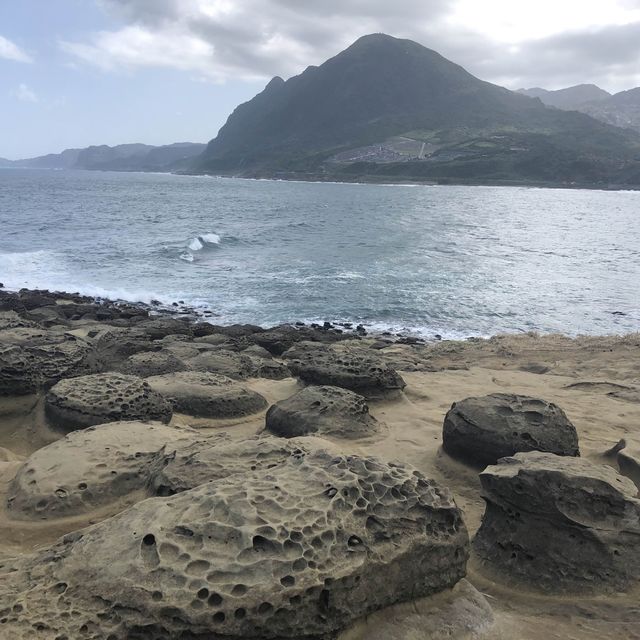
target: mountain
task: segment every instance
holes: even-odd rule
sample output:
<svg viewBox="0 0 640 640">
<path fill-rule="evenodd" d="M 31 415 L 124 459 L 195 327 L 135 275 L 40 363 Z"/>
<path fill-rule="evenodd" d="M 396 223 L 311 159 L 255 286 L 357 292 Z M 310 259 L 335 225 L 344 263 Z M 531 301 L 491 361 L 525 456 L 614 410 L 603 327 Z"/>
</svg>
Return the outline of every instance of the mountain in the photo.
<svg viewBox="0 0 640 640">
<path fill-rule="evenodd" d="M 82 149 L 67 149 L 61 153 L 14 161 L 0 161 L 0 166 L 53 169 L 76 169 L 126 171 L 174 171 L 186 169 L 205 148 L 206 144 L 185 142 L 161 146 L 154 146 L 136 143 L 119 145 L 111 147 L 106 145 L 92 146 Z"/>
<path fill-rule="evenodd" d="M 593 84 L 583 84 L 559 90 L 549 91 L 538 87 L 529 89 L 520 89 L 517 93 L 540 99 L 544 104 L 558 108 L 568 110 L 577 110 L 586 103 L 597 102 L 605 100 L 611 97 L 611 94 Z"/>
<path fill-rule="evenodd" d="M 531 97 L 539 98 L 544 104 L 567 110 L 576 110 L 587 114 L 598 120 L 617 127 L 633 129 L 640 132 L 640 87 L 612 95 L 594 85 L 579 85 L 570 88 L 553 91 L 549 91 L 540 88 L 522 89 L 518 92 Z"/>
<path fill-rule="evenodd" d="M 606 183 L 618 181 L 621 169 L 640 157 L 640 138 L 579 113 L 546 108 L 541 102 L 478 79 L 439 54 L 416 43 L 376 33 L 362 38 L 337 56 L 286 81 L 275 77 L 258 96 L 236 108 L 216 137 L 193 165 L 193 171 L 229 175 L 351 180 L 415 179 L 444 181 L 549 182 L 573 182 Z"/>
</svg>

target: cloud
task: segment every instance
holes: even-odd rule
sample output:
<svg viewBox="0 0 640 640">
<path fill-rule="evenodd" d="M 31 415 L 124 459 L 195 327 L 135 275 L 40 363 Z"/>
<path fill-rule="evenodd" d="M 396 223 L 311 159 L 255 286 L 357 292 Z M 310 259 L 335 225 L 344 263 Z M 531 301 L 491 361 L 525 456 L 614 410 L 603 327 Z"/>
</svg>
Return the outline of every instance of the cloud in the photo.
<svg viewBox="0 0 640 640">
<path fill-rule="evenodd" d="M 38 97 L 35 92 L 31 89 L 25 84 L 21 83 L 18 87 L 10 92 L 11 95 L 20 101 L 34 103 L 38 102 Z"/>
<path fill-rule="evenodd" d="M 414 39 L 450 58 L 481 77 L 513 88 L 538 84 L 560 86 L 581 82 L 598 82 L 606 88 L 620 89 L 639 84 L 640 0 L 612 0 L 605 2 L 578 0 L 540 0 L 514 3 L 510 0 L 360 0 L 144 0 L 99 0 L 104 9 L 125 25 L 120 29 L 95 33 L 83 41 L 61 41 L 60 46 L 75 59 L 108 71 L 152 67 L 180 69 L 211 80 L 268 78 L 276 74 L 288 77 L 337 53 L 364 33 L 380 32 Z"/>
<path fill-rule="evenodd" d="M 8 39 L 0 35 L 0 58 L 2 58 L 18 62 L 29 63 L 33 61 L 31 57 L 17 46 L 17 45 Z"/>
</svg>

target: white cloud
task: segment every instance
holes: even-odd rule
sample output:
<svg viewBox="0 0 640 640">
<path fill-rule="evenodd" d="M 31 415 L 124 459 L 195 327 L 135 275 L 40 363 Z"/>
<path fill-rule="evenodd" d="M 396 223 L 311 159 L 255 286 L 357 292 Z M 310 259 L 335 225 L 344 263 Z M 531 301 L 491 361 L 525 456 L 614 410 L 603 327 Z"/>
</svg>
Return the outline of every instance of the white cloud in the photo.
<svg viewBox="0 0 640 640">
<path fill-rule="evenodd" d="M 0 58 L 2 58 L 18 62 L 29 63 L 33 61 L 31 57 L 14 43 L 8 39 L 0 35 Z"/>
<path fill-rule="evenodd" d="M 21 83 L 18 87 L 10 92 L 12 96 L 21 101 L 26 102 L 34 103 L 38 102 L 38 97 L 34 91 L 25 84 Z"/>
<path fill-rule="evenodd" d="M 584 63 L 584 42 L 601 51 L 616 33 L 628 34 L 640 27 L 640 0 L 532 0 L 517 2 L 506 0 L 303 0 L 100 0 L 102 6 L 127 25 L 118 30 L 98 32 L 82 42 L 61 42 L 61 47 L 75 59 L 108 70 L 160 67 L 193 72 L 199 77 L 220 80 L 231 77 L 249 79 L 292 75 L 335 54 L 362 35 L 376 31 L 413 39 L 439 52 L 483 78 L 515 86 L 539 84 L 541 75 L 555 83 L 598 82 L 609 88 L 628 88 L 619 84 L 635 79 L 640 62 L 640 41 L 629 38 L 615 45 L 605 64 L 590 65 Z M 561 57 L 554 68 L 547 42 Z M 544 72 L 537 63 L 541 58 Z"/>
</svg>

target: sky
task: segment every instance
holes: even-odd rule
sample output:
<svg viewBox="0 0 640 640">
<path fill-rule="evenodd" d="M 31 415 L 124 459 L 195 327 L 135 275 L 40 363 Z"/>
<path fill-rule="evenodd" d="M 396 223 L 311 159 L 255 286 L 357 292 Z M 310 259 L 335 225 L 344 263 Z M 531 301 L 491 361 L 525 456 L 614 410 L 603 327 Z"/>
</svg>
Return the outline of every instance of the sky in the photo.
<svg viewBox="0 0 640 640">
<path fill-rule="evenodd" d="M 478 77 L 513 89 L 538 86 L 551 89 L 591 82 L 613 92 L 640 86 L 640 0 L 0 0 L 0 157 L 18 159 L 92 144 L 205 142 L 214 137 L 236 105 L 253 97 L 275 74 L 287 78 L 338 53 L 362 35 L 378 32 L 413 39 L 458 63 Z"/>
</svg>

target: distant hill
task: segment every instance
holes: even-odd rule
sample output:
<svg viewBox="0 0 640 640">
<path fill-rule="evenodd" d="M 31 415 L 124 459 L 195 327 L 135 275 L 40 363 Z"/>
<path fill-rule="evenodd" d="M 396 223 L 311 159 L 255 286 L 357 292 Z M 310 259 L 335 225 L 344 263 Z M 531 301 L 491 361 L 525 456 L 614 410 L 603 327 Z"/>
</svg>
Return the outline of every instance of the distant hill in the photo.
<svg viewBox="0 0 640 640">
<path fill-rule="evenodd" d="M 76 169 L 126 171 L 175 171 L 185 169 L 206 148 L 206 144 L 185 142 L 161 146 L 154 146 L 142 144 L 124 144 L 111 147 L 106 145 L 94 146 L 82 149 L 68 149 L 58 154 L 51 154 L 23 160 L 0 162 L 0 166 L 53 169 Z"/>
<path fill-rule="evenodd" d="M 548 91 L 540 88 L 522 89 L 519 92 L 530 97 L 538 98 L 547 105 L 567 110 L 576 110 L 587 114 L 603 122 L 619 127 L 633 129 L 640 132 L 640 87 L 612 95 L 594 85 L 579 85 L 570 88 L 553 91 Z"/>
<path fill-rule="evenodd" d="M 573 182 L 606 183 L 618 181 L 621 168 L 634 163 L 640 155 L 640 138 L 579 113 L 546 108 L 541 102 L 478 79 L 439 54 L 416 43 L 381 34 L 363 37 L 337 56 L 290 79 L 274 78 L 259 95 L 235 109 L 217 136 L 193 165 L 194 171 L 229 175 L 331 179 L 405 179 L 516 182 Z"/>
<path fill-rule="evenodd" d="M 530 97 L 539 98 L 544 104 L 558 108 L 568 110 L 579 110 L 579 107 L 586 103 L 603 101 L 611 97 L 611 94 L 593 84 L 583 84 L 559 90 L 549 91 L 538 87 L 529 89 L 520 89 L 518 92 Z"/>
</svg>

